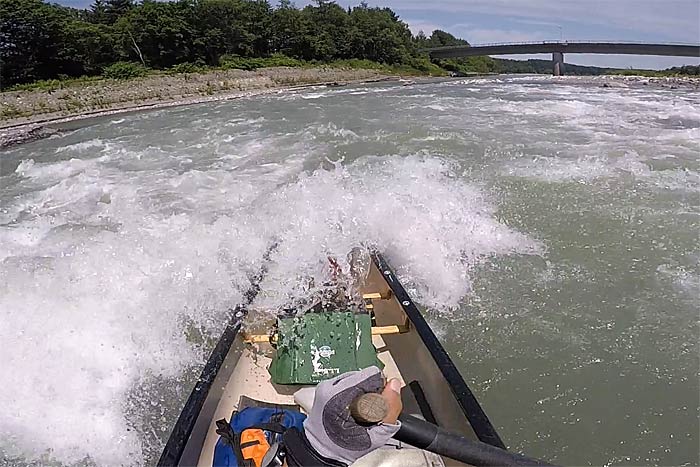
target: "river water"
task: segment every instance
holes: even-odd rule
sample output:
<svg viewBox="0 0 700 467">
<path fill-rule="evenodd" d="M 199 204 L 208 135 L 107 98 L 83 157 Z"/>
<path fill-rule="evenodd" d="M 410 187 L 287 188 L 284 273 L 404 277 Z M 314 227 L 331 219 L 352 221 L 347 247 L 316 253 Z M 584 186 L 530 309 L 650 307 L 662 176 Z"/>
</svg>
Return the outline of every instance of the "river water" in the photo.
<svg viewBox="0 0 700 467">
<path fill-rule="evenodd" d="M 0 156 L 0 465 L 153 464 L 229 307 L 239 302 L 270 243 L 278 242 L 258 305 L 269 310 L 303 294 L 310 275 L 323 282 L 329 255 L 340 258 L 361 243 L 381 249 L 419 303 L 507 445 L 522 452 L 566 465 L 699 464 L 698 301 L 700 294 L 700 97 L 691 91 L 640 85 L 601 87 L 602 80 L 541 77 L 494 77 L 402 86 L 382 84 L 331 89 L 323 88 L 90 120 L 57 137 L 13 148 Z"/>
</svg>

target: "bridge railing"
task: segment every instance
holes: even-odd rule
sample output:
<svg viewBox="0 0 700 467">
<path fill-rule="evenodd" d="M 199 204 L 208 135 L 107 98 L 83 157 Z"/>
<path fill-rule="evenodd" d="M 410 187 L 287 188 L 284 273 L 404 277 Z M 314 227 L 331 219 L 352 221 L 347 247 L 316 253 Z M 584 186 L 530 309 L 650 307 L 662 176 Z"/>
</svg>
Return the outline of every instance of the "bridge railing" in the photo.
<svg viewBox="0 0 700 467">
<path fill-rule="evenodd" d="M 667 42 L 656 42 L 652 43 L 643 41 L 624 41 L 602 40 L 546 40 L 542 41 L 507 42 L 482 43 L 478 44 L 471 44 L 468 46 L 473 48 L 478 47 L 508 46 L 529 45 L 554 44 L 560 44 L 564 45 L 569 44 L 634 44 L 644 45 L 697 46 L 697 43 Z M 429 51 L 435 51 L 460 47 L 468 47 L 466 46 L 461 45 L 457 46 L 446 46 L 423 49 Z"/>
</svg>

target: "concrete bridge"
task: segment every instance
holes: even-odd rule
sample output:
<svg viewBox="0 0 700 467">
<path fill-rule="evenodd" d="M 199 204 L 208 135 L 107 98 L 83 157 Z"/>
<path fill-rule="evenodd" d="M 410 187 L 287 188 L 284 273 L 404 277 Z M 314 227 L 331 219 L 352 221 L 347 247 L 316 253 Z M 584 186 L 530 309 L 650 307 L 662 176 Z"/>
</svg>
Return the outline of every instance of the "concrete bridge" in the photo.
<svg viewBox="0 0 700 467">
<path fill-rule="evenodd" d="M 542 42 L 512 43 L 487 44 L 471 46 L 452 46 L 426 49 L 432 58 L 452 58 L 472 56 L 495 55 L 526 54 L 552 53 L 553 75 L 561 75 L 564 71 L 564 53 L 652 55 L 667 56 L 679 56 L 700 58 L 700 44 L 658 44 L 627 42 L 592 42 L 570 41 L 544 41 Z"/>
</svg>

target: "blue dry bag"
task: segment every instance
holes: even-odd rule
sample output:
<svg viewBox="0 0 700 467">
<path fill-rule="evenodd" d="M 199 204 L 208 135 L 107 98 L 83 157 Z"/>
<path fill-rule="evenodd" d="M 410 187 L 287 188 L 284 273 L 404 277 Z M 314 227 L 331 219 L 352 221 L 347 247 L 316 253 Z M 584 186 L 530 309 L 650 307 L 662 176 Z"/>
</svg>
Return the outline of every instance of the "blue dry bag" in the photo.
<svg viewBox="0 0 700 467">
<path fill-rule="evenodd" d="M 223 419 L 217 421 L 217 433 L 221 436 L 216 444 L 213 461 L 213 467 L 255 467 L 260 458 L 273 443 L 281 441 L 283 432 L 293 427 L 303 431 L 303 422 L 306 416 L 300 412 L 277 408 L 248 407 L 240 411 L 234 412 L 230 423 Z"/>
</svg>

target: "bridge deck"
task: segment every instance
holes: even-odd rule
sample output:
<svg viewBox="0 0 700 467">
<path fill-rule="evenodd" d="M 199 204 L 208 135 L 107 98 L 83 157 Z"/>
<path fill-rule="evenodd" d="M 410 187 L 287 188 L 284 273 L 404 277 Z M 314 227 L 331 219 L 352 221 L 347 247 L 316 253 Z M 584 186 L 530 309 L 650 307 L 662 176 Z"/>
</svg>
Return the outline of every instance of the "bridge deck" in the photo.
<svg viewBox="0 0 700 467">
<path fill-rule="evenodd" d="M 599 42 L 544 42 L 540 43 L 498 44 L 479 46 L 455 46 L 427 49 L 432 58 L 449 58 L 486 55 L 533 54 L 542 53 L 559 53 L 622 54 L 645 55 L 700 57 L 700 44 L 695 45 L 685 44 L 655 44 L 633 43 Z"/>
</svg>

